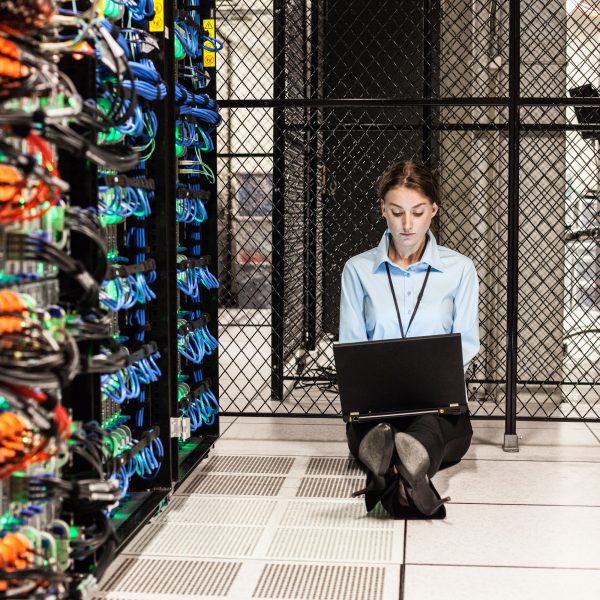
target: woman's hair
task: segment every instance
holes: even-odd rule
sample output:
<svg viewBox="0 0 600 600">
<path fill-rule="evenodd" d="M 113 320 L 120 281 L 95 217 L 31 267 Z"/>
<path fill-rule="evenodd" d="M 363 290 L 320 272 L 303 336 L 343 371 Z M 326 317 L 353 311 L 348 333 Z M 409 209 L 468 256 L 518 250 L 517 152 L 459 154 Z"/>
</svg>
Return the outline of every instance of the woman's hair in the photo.
<svg viewBox="0 0 600 600">
<path fill-rule="evenodd" d="M 427 167 L 412 160 L 401 160 L 395 162 L 387 168 L 377 182 L 377 191 L 379 199 L 383 201 L 388 191 L 398 187 L 404 187 L 415 190 L 428 198 L 430 202 L 440 205 L 440 195 L 439 186 L 436 178 L 432 171 Z"/>
</svg>

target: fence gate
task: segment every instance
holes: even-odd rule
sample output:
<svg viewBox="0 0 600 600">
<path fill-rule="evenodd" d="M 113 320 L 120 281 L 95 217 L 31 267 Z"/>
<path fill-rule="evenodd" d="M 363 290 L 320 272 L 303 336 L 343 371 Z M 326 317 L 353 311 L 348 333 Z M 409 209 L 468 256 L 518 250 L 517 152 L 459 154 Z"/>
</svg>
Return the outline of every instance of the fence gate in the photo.
<svg viewBox="0 0 600 600">
<path fill-rule="evenodd" d="M 433 226 L 439 242 L 473 258 L 480 278 L 481 350 L 467 372 L 470 409 L 473 416 L 506 418 L 506 444 L 515 443 L 515 418 L 599 420 L 600 281 L 598 184 L 599 172 L 600 103 L 596 88 L 600 67 L 596 41 L 600 23 L 600 5 L 568 0 L 415 2 L 339 0 L 217 0 L 218 35 L 226 44 L 219 57 L 217 86 L 225 124 L 219 128 L 219 182 L 221 313 L 221 407 L 226 414 L 338 415 L 339 409 L 331 345 L 337 337 L 341 270 L 348 257 L 377 245 L 385 227 L 379 215 L 374 182 L 388 164 L 399 158 L 419 159 L 437 170 L 442 186 L 442 209 Z"/>
</svg>

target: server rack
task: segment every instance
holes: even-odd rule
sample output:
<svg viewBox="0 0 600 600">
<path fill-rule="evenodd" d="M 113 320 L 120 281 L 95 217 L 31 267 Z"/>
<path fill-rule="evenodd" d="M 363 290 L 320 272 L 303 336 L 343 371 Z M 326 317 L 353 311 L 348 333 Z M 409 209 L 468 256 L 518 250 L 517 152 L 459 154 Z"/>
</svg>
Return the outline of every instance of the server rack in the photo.
<svg viewBox="0 0 600 600">
<path fill-rule="evenodd" d="M 89 238 L 72 229 L 65 247 L 80 269 L 75 278 L 90 278 L 95 268 L 104 268 L 97 284 L 99 297 L 87 307 L 103 317 L 109 335 L 77 339 L 81 359 L 76 378 L 62 382 L 55 394 L 72 419 L 74 433 L 59 443 L 64 461 L 43 457 L 19 474 L 30 488 L 41 474 L 66 484 L 94 476 L 98 482 L 107 481 L 119 500 L 101 511 L 109 516 L 105 538 L 71 560 L 76 542 L 84 546 L 89 520 L 79 522 L 75 509 L 64 499 L 43 503 L 42 516 L 26 517 L 24 522 L 59 540 L 56 518 L 74 526 L 62 536 L 63 565 L 54 565 L 57 574 L 49 588 L 58 598 L 84 596 L 89 585 L 148 519 L 155 513 L 200 460 L 206 456 L 218 435 L 217 282 L 208 265 L 216 253 L 216 182 L 208 174 L 215 171 L 216 126 L 219 120 L 215 97 L 216 49 L 213 2 L 162 0 L 147 3 L 82 0 L 76 4 L 80 20 L 89 26 L 81 38 L 74 24 L 64 31 L 78 43 L 62 55 L 58 68 L 75 85 L 79 99 L 87 103 L 86 119 L 56 121 L 81 137 L 81 152 L 57 142 L 55 149 L 61 178 L 71 187 L 60 202 L 85 211 L 108 250 L 106 265 L 94 265 L 95 247 Z M 0 289 L 31 295 L 40 308 L 63 303 L 68 291 L 72 306 L 80 306 L 77 289 L 55 266 L 21 260 L 12 230 L 23 230 L 23 225 L 0 225 Z M 22 124 L 49 137 L 44 110 L 58 100 L 50 96 L 16 104 L 0 94 L 0 142 L 28 154 Z M 56 60 L 43 54 L 42 45 L 58 33 L 57 16 L 69 15 L 59 0 L 31 5 L 48 12 L 33 19 L 33 33 L 8 30 L 0 17 L 0 43 L 19 49 L 29 43 L 42 60 Z M 32 501 L 27 488 L 8 475 L 0 481 L 2 528 L 15 527 L 14 515 L 28 515 Z M 181 120 L 192 124 L 196 135 L 207 141 L 182 169 L 177 129 Z M 101 475 L 82 470 L 71 444 L 93 443 L 101 450 L 104 471 Z M 177 283 L 187 268 L 202 291 L 192 299 L 182 296 Z M 189 333 L 201 348 L 202 359 L 193 364 L 178 353 Z M 53 222 L 39 219 L 24 232 L 53 242 Z M 181 29 L 186 37 L 193 28 L 195 55 L 178 56 Z M 118 213 L 114 207 L 130 195 L 144 199 L 144 208 Z M 102 152 L 126 157 L 122 167 L 107 168 L 97 157 Z M 126 399 L 113 400 L 117 379 L 125 377 Z M 180 215 L 191 206 L 203 216 L 187 222 Z M 122 117 L 121 129 L 107 126 L 108 112 L 116 106 L 110 118 Z M 6 416 L 8 403 L 1 392 L 0 417 Z M 122 302 L 124 295 L 133 297 L 135 281 L 140 286 L 135 301 Z M 0 79 L 0 92 L 10 88 L 14 80 Z M 180 392 L 187 377 L 193 382 L 185 395 Z M 185 83 L 192 96 L 177 97 Z M 18 111 L 33 113 L 20 121 L 15 121 Z M 177 255 L 187 251 L 185 270 Z M 2 186 L 9 186 L 4 169 L 0 173 Z M 9 157 L 2 151 L 0 159 L 3 168 Z M 129 55 L 134 42 L 140 57 Z M 7 317 L 6 307 L 0 304 L 0 317 Z M 129 79 L 120 70 L 126 60 Z M 132 126 L 135 105 L 138 130 Z M 203 168 L 195 173 L 194 157 Z M 132 18 L 133 9 L 147 11 Z"/>
</svg>

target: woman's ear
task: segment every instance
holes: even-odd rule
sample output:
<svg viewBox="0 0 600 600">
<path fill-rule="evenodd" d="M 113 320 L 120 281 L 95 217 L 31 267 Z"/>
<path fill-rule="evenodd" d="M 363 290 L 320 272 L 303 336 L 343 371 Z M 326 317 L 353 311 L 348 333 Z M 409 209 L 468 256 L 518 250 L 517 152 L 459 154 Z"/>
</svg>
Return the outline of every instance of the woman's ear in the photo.
<svg viewBox="0 0 600 600">
<path fill-rule="evenodd" d="M 381 217 L 384 218 L 385 218 L 385 209 L 384 202 L 385 201 L 381 200 L 380 207 Z"/>
<path fill-rule="evenodd" d="M 432 208 L 432 217 L 434 217 L 437 213 L 439 209 L 438 205 L 434 201 Z"/>
</svg>

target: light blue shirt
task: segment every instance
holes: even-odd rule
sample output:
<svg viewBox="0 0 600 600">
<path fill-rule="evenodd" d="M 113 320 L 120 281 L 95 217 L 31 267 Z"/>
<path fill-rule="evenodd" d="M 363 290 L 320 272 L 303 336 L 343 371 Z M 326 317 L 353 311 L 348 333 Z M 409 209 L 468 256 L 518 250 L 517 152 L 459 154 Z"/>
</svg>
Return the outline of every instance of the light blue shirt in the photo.
<svg viewBox="0 0 600 600">
<path fill-rule="evenodd" d="M 478 282 L 476 270 L 472 261 L 454 250 L 438 245 L 431 231 L 427 232 L 428 242 L 421 260 L 405 269 L 393 263 L 388 256 L 390 230 L 386 230 L 378 246 L 348 260 L 343 269 L 342 278 L 339 342 L 351 342 L 401 338 L 401 333 L 385 266 L 388 262 L 405 333 L 415 307 L 428 267 L 432 267 L 422 299 L 410 328 L 406 337 L 455 333 L 461 333 L 464 369 L 479 351 Z"/>
</svg>

